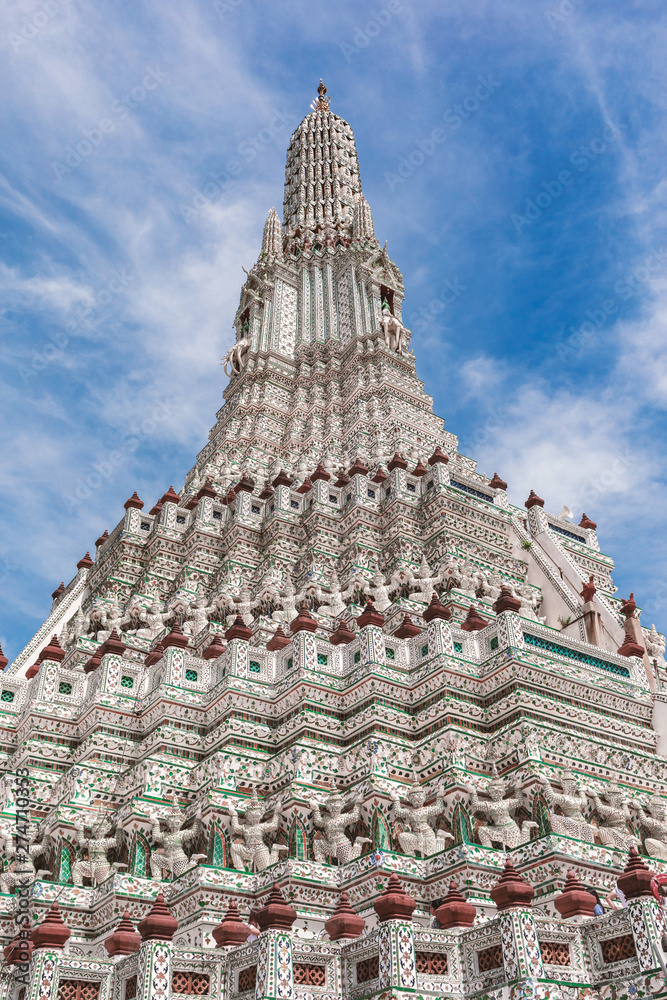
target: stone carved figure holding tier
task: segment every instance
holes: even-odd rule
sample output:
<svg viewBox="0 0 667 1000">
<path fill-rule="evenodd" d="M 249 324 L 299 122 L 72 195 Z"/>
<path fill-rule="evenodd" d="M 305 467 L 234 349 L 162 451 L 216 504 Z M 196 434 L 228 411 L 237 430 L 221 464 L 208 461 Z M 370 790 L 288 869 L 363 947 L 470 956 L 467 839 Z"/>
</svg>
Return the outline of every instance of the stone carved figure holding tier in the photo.
<svg viewBox="0 0 667 1000">
<path fill-rule="evenodd" d="M 250 862 L 252 871 L 258 872 L 280 861 L 280 852 L 289 850 L 286 845 L 274 844 L 270 849 L 265 842 L 265 837 L 276 832 L 279 826 L 283 803 L 277 803 L 273 816 L 269 821 L 261 822 L 265 809 L 259 801 L 256 788 L 253 787 L 250 804 L 247 806 L 242 823 L 239 819 L 238 814 L 233 804 L 227 807 L 230 814 L 230 828 L 233 835 L 243 837 L 243 843 L 236 841 L 231 844 L 232 865 L 238 870 L 244 871 L 246 861 Z"/>
<path fill-rule="evenodd" d="M 645 840 L 645 848 L 648 856 L 667 862 L 667 801 L 657 796 L 653 796 L 649 801 L 648 805 L 649 813 L 647 814 L 639 801 L 633 800 L 632 804 L 638 812 L 639 822 L 648 834 Z"/>
<path fill-rule="evenodd" d="M 35 880 L 44 877 L 51 872 L 44 870 L 36 870 L 35 861 L 38 857 L 46 855 L 50 838 L 47 832 L 38 840 L 38 825 L 30 822 L 27 833 L 28 847 L 19 853 L 18 847 L 10 827 L 6 825 L 0 828 L 0 843 L 2 852 L 9 863 L 8 869 L 0 873 L 0 893 L 11 893 L 17 885 L 26 888 L 32 885 Z"/>
<path fill-rule="evenodd" d="M 371 583 L 364 584 L 363 591 L 366 595 L 370 596 L 377 611 L 382 613 L 390 607 L 392 602 L 390 595 L 395 588 L 393 585 L 387 585 L 384 575 L 379 571 L 375 571 Z"/>
<path fill-rule="evenodd" d="M 444 831 L 435 832 L 431 824 L 444 812 L 444 802 L 441 796 L 437 796 L 434 804 L 426 806 L 427 790 L 419 781 L 417 775 L 413 773 L 413 782 L 408 791 L 407 796 L 408 805 L 403 806 L 399 795 L 394 789 L 390 794 L 395 806 L 395 815 L 397 819 L 405 821 L 409 829 L 399 832 L 398 837 L 402 851 L 411 856 L 416 857 L 418 852 L 423 858 L 444 850 L 447 839 L 453 839 L 452 835 Z"/>
<path fill-rule="evenodd" d="M 72 867 L 72 883 L 77 886 L 82 886 L 84 877 L 90 878 L 94 886 L 104 882 L 109 876 L 114 868 L 126 867 L 117 863 L 112 864 L 107 857 L 108 852 L 114 849 L 120 849 L 122 842 L 122 831 L 118 826 L 114 837 L 108 836 L 113 827 L 113 821 L 100 816 L 97 821 L 91 828 L 91 838 L 85 838 L 85 825 L 83 820 L 77 820 L 74 825 L 78 847 L 88 855 L 84 859 L 75 861 Z"/>
<path fill-rule="evenodd" d="M 173 879 L 177 878 L 190 868 L 195 867 L 198 861 L 207 856 L 203 854 L 194 854 L 189 859 L 183 847 L 197 839 L 201 832 L 201 807 L 197 811 L 192 829 L 182 830 L 184 818 L 175 793 L 172 796 L 172 807 L 165 811 L 164 817 L 167 825 L 167 832 L 162 832 L 160 825 L 160 813 L 156 810 L 151 810 L 149 816 L 152 825 L 151 833 L 156 849 L 152 850 L 150 858 L 150 870 L 152 878 L 163 879 L 165 871 Z"/>
<path fill-rule="evenodd" d="M 335 858 L 339 866 L 360 856 L 363 843 L 371 843 L 368 837 L 356 837 L 353 844 L 344 832 L 346 828 L 358 822 L 361 817 L 360 806 L 363 796 L 359 795 L 351 811 L 343 812 L 345 805 L 344 799 L 332 781 L 332 788 L 325 801 L 326 815 L 322 814 L 320 803 L 313 799 L 309 803 L 313 811 L 313 824 L 324 831 L 324 836 L 314 840 L 313 848 L 315 861 L 322 864 L 328 858 Z"/>
<path fill-rule="evenodd" d="M 422 555 L 420 566 L 416 574 L 413 574 L 410 585 L 411 589 L 420 594 L 419 598 L 413 598 L 429 605 L 437 585 L 440 581 L 440 573 L 433 575 L 425 556 L 426 555 Z"/>
<path fill-rule="evenodd" d="M 533 821 L 524 821 L 521 827 L 511 815 L 511 811 L 524 806 L 526 797 L 521 790 L 517 796 L 505 798 L 506 787 L 505 782 L 498 774 L 495 761 L 492 766 L 492 776 L 487 785 L 486 792 L 490 798 L 489 802 L 480 801 L 476 788 L 471 785 L 466 786 L 471 800 L 471 806 L 474 813 L 488 817 L 489 823 L 478 828 L 479 839 L 483 846 L 492 847 L 494 842 L 502 844 L 505 850 L 517 847 L 528 841 L 531 829 L 539 825 Z"/>
<path fill-rule="evenodd" d="M 640 839 L 628 831 L 627 825 L 631 818 L 629 807 L 629 799 L 625 796 L 616 782 L 609 782 L 603 793 L 608 803 L 602 802 L 598 794 L 594 789 L 587 792 L 593 799 L 597 813 L 603 822 L 597 830 L 604 847 L 617 848 L 626 851 L 632 846 L 640 845 Z"/>
<path fill-rule="evenodd" d="M 325 615 L 335 619 L 346 613 L 347 609 L 345 602 L 352 594 L 355 588 L 354 581 L 344 590 L 342 590 L 340 584 L 336 571 L 334 570 L 328 587 L 325 590 L 318 586 L 317 591 L 317 598 L 320 603 L 317 611 L 318 615 Z"/>
<path fill-rule="evenodd" d="M 565 769 L 560 777 L 563 792 L 559 793 L 555 791 L 549 779 L 540 774 L 539 779 L 544 788 L 544 793 L 550 807 L 549 814 L 551 828 L 554 834 L 572 836 L 592 844 L 594 840 L 595 828 L 585 820 L 584 811 L 587 807 L 587 797 L 584 791 L 579 788 L 575 776 L 571 770 Z M 559 815 L 552 811 L 556 806 L 562 810 L 563 815 Z"/>
</svg>

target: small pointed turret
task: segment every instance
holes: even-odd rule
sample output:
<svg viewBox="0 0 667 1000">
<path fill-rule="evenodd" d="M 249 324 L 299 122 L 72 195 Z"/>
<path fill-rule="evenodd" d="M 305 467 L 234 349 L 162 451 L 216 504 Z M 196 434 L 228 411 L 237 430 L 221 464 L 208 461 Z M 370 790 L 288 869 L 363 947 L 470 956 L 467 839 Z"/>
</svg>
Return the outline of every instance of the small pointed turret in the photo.
<svg viewBox="0 0 667 1000">
<path fill-rule="evenodd" d="M 375 240 L 375 235 L 372 215 L 370 207 L 362 194 L 360 194 L 354 207 L 353 222 L 353 238 L 358 241 L 371 239 Z"/>
<path fill-rule="evenodd" d="M 279 625 L 272 638 L 267 642 L 266 647 L 268 651 L 275 651 L 284 648 L 289 645 L 291 640 L 289 638 L 285 633 L 281 625 Z"/>
<path fill-rule="evenodd" d="M 151 909 L 138 925 L 137 929 L 143 941 L 154 940 L 171 941 L 175 932 L 179 927 L 178 921 L 173 915 L 165 902 L 163 894 L 159 892 Z"/>
<path fill-rule="evenodd" d="M 279 883 L 274 881 L 273 887 L 269 895 L 266 905 L 257 911 L 257 923 L 262 931 L 269 929 L 274 930 L 290 930 L 297 917 L 297 913 L 286 901 L 281 893 Z"/>
<path fill-rule="evenodd" d="M 190 640 L 189 636 L 184 634 L 178 621 L 175 621 L 172 626 L 170 632 L 162 641 L 163 649 L 165 650 L 172 647 L 179 648 L 184 648 L 188 646 Z"/>
<path fill-rule="evenodd" d="M 468 902 L 458 888 L 456 883 L 453 879 L 450 883 L 449 892 L 436 911 L 436 917 L 442 928 L 447 929 L 454 927 L 469 927 L 473 925 L 477 911 L 474 906 Z"/>
<path fill-rule="evenodd" d="M 57 662 L 61 662 L 65 657 L 65 651 L 60 644 L 58 638 L 57 634 L 54 634 L 48 645 L 43 649 L 40 657 L 41 661 L 46 660 Z"/>
<path fill-rule="evenodd" d="M 54 901 L 51 906 L 42 923 L 33 928 L 31 932 L 31 938 L 35 948 L 40 948 L 52 950 L 61 950 L 71 935 L 71 932 L 62 919 L 57 901 Z"/>
<path fill-rule="evenodd" d="M 363 931 L 365 924 L 364 919 L 359 916 L 352 907 L 349 902 L 347 893 L 343 891 L 340 895 L 338 905 L 333 915 L 325 923 L 325 929 L 332 941 L 353 939 L 359 937 Z"/>
<path fill-rule="evenodd" d="M 405 639 L 414 637 L 420 634 L 421 630 L 414 622 L 408 614 L 404 614 L 403 620 L 398 628 L 393 633 L 396 637 Z"/>
<path fill-rule="evenodd" d="M 282 228 L 281 223 L 274 206 L 270 211 L 264 226 L 262 244 L 262 261 L 267 262 L 282 259 L 283 255 L 282 242 Z"/>
<path fill-rule="evenodd" d="M 221 655 L 226 650 L 226 646 L 219 634 L 215 634 L 211 641 L 203 651 L 202 655 L 205 660 L 215 659 Z"/>
<path fill-rule="evenodd" d="M 227 947 L 236 947 L 242 945 L 251 934 L 251 929 L 241 919 L 236 901 L 232 899 L 227 912 L 221 923 L 213 929 L 212 934 L 218 948 Z"/>
<path fill-rule="evenodd" d="M 110 957 L 130 955 L 138 951 L 141 945 L 141 936 L 135 929 L 131 921 L 129 912 L 126 910 L 115 930 L 104 942 L 105 949 Z"/>
<path fill-rule="evenodd" d="M 498 911 L 514 908 L 529 907 L 534 896 L 534 889 L 516 870 L 511 860 L 506 859 L 504 870 L 499 880 L 490 890 L 490 895 L 497 907 Z"/>
<path fill-rule="evenodd" d="M 409 922 L 416 907 L 416 900 L 406 892 L 397 874 L 392 872 L 385 889 L 375 902 L 374 907 L 380 923 L 390 920 L 404 920 Z"/>
</svg>

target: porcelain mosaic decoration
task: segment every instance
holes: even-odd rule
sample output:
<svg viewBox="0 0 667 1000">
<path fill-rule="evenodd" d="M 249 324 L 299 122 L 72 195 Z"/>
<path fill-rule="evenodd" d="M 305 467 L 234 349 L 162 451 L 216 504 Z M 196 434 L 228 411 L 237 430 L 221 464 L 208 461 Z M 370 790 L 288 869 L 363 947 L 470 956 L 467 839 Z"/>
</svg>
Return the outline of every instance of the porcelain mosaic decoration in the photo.
<svg viewBox="0 0 667 1000">
<path fill-rule="evenodd" d="M 667 702 L 664 635 L 642 623 L 633 596 L 622 601 L 612 581 L 613 560 L 599 550 L 595 522 L 551 515 L 533 491 L 520 509 L 509 503 L 505 481 L 484 476 L 431 409 L 402 318 L 404 280 L 375 229 L 363 195 L 353 129 L 332 111 L 322 83 L 313 109 L 293 133 L 287 155 L 283 221 L 270 210 L 258 258 L 241 290 L 234 345 L 222 360 L 228 382 L 215 425 L 184 484 L 149 504 L 130 496 L 120 522 L 80 560 L 73 580 L 55 590 L 50 618 L 1 676 L 0 923 L 5 948 L 0 1000 L 141 1000 L 178 994 L 232 998 L 443 997 L 630 998 L 662 990 L 664 917 L 657 876 L 667 862 Z M 619 876 L 627 906 L 594 915 L 589 888 L 606 897 Z M 29 852 L 17 840 L 27 773 L 30 787 Z M 28 894 L 33 942 L 19 946 L 16 919 Z"/>
</svg>

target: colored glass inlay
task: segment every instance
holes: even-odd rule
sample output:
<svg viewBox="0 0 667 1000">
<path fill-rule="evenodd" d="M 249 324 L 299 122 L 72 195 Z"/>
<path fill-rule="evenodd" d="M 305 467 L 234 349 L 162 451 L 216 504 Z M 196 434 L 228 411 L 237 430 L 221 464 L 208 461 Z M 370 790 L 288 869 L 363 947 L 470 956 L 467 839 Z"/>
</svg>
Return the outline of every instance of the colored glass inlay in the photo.
<svg viewBox="0 0 667 1000">
<path fill-rule="evenodd" d="M 590 655 L 530 634 L 523 633 L 525 644 L 578 661 L 584 664 L 616 674 L 625 678 L 630 678 L 630 672 L 626 667 L 620 666 Z"/>
</svg>

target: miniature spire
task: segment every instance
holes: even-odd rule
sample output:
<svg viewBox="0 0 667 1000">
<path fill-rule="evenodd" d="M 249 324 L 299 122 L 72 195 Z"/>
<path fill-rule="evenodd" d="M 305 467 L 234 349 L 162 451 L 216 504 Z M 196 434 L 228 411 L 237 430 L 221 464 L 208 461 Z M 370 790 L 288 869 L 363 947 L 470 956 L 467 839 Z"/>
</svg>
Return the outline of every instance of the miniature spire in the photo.
<svg viewBox="0 0 667 1000">
<path fill-rule="evenodd" d="M 137 929 L 143 941 L 156 940 L 171 941 L 175 932 L 179 927 L 178 921 L 173 915 L 165 902 L 163 894 L 159 892 L 150 911 L 139 923 Z"/>
<path fill-rule="evenodd" d="M 47 660 L 57 662 L 62 662 L 66 654 L 59 642 L 57 634 L 54 634 L 48 645 L 43 649 L 39 660 Z"/>
<path fill-rule="evenodd" d="M 544 500 L 541 498 L 531 489 L 528 499 L 525 501 L 524 505 L 526 509 L 530 509 L 534 506 L 544 507 Z"/>
<path fill-rule="evenodd" d="M 576 916 L 593 916 L 596 903 L 596 899 L 577 878 L 573 870 L 568 870 L 561 895 L 557 896 L 554 902 L 554 906 L 564 920 Z"/>
<path fill-rule="evenodd" d="M 361 193 L 354 207 L 353 222 L 353 238 L 356 240 L 375 239 L 374 225 L 371 210 L 369 204 Z"/>
<path fill-rule="evenodd" d="M 336 629 L 332 634 L 330 638 L 331 644 L 335 645 L 344 644 L 348 644 L 354 640 L 355 636 L 348 626 L 342 615 Z"/>
<path fill-rule="evenodd" d="M 442 928 L 447 929 L 454 927 L 469 927 L 473 925 L 476 914 L 476 908 L 468 902 L 458 888 L 456 883 L 453 879 L 450 883 L 449 892 L 436 911 L 436 917 Z"/>
<path fill-rule="evenodd" d="M 460 627 L 462 630 L 471 632 L 480 630 L 486 627 L 489 623 L 481 615 L 473 605 L 470 605 L 466 619 L 461 623 Z"/>
<path fill-rule="evenodd" d="M 127 510 L 132 508 L 140 510 L 142 509 L 144 505 L 142 500 L 138 496 L 135 490 L 129 499 L 125 502 L 124 507 Z"/>
<path fill-rule="evenodd" d="M 405 891 L 397 874 L 392 872 L 384 891 L 373 904 L 380 923 L 396 919 L 410 921 L 416 905 L 416 900 Z"/>
<path fill-rule="evenodd" d="M 297 913 L 284 899 L 278 882 L 274 882 L 266 904 L 266 905 L 257 911 L 257 923 L 261 930 L 290 930 L 297 917 Z"/>
<path fill-rule="evenodd" d="M 227 947 L 237 947 L 244 943 L 251 933 L 251 929 L 241 919 L 236 901 L 232 898 L 227 912 L 221 923 L 213 929 L 212 934 L 218 948 Z"/>
<path fill-rule="evenodd" d="M 245 641 L 249 640 L 252 634 L 252 630 L 246 626 L 245 622 L 240 613 L 238 613 L 235 620 L 232 625 L 225 633 L 225 638 L 229 640 L 234 639 L 240 639 Z"/>
<path fill-rule="evenodd" d="M 281 223 L 276 211 L 275 207 L 272 207 L 264 226 L 262 245 L 262 261 L 269 261 L 277 259 L 282 259 L 283 255 L 282 242 L 282 228 Z"/>
<path fill-rule="evenodd" d="M 526 908 L 530 906 L 535 893 L 533 888 L 516 870 L 511 860 L 507 859 L 505 863 L 504 871 L 499 880 L 490 890 L 490 896 L 496 904 L 498 911 L 514 908 Z"/>
<path fill-rule="evenodd" d="M 31 932 L 31 938 L 35 948 L 43 948 L 51 950 L 62 950 L 66 941 L 71 937 L 71 932 L 62 919 L 57 901 L 54 901 L 51 906 L 42 923 L 33 928 Z"/>
<path fill-rule="evenodd" d="M 633 899 L 652 896 L 651 882 L 654 874 L 639 855 L 635 846 L 629 847 L 628 859 L 624 871 L 617 879 L 618 888 L 622 891 L 627 899 Z"/>
<path fill-rule="evenodd" d="M 408 614 L 404 614 L 402 622 L 398 628 L 393 633 L 396 637 L 406 639 L 411 638 L 420 634 L 421 630 L 414 622 Z"/>
<path fill-rule="evenodd" d="M 354 910 L 349 902 L 347 893 L 343 891 L 340 895 L 338 904 L 333 916 L 325 922 L 325 929 L 332 941 L 358 938 L 363 931 L 366 922 Z"/>
<path fill-rule="evenodd" d="M 279 625 L 272 638 L 267 642 L 266 646 L 267 650 L 272 651 L 279 650 L 289 645 L 291 641 L 285 633 L 281 625 Z"/>
<path fill-rule="evenodd" d="M 141 943 L 141 936 L 135 929 L 131 921 L 129 912 L 126 910 L 116 928 L 113 932 L 104 942 L 105 949 L 110 957 L 130 955 L 139 950 Z"/>
<path fill-rule="evenodd" d="M 451 610 L 443 605 L 435 591 L 434 590 L 430 603 L 423 613 L 422 616 L 425 621 L 429 622 L 435 619 L 439 619 L 445 621 L 451 618 Z"/>
<path fill-rule="evenodd" d="M 220 634 L 216 633 L 210 642 L 203 651 L 202 655 L 205 660 L 215 659 L 221 655 L 226 650 L 226 646 L 222 640 Z"/>
</svg>

